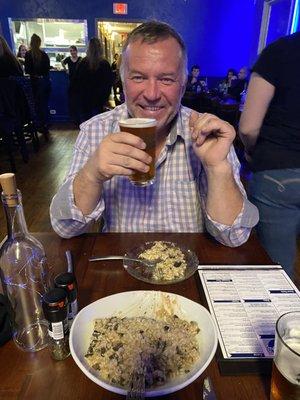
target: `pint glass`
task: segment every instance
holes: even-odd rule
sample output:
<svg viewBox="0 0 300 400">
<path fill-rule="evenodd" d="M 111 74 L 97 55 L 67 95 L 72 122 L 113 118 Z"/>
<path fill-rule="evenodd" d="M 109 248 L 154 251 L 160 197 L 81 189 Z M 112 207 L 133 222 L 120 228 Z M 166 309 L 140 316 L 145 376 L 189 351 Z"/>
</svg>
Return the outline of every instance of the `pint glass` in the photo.
<svg viewBox="0 0 300 400">
<path fill-rule="evenodd" d="M 145 173 L 136 171 L 129 177 L 132 183 L 137 186 L 146 186 L 153 183 L 155 178 L 155 161 L 156 139 L 156 128 L 157 122 L 155 119 L 141 118 L 131 118 L 123 120 L 119 121 L 120 130 L 124 132 L 128 132 L 132 134 L 141 138 L 145 142 L 146 146 L 145 151 L 153 158 L 149 166 L 150 167 L 149 171 Z"/>
<path fill-rule="evenodd" d="M 300 400 L 300 311 L 296 312 L 289 312 L 281 316 L 276 323 L 275 349 L 272 375 L 270 400 Z"/>
</svg>

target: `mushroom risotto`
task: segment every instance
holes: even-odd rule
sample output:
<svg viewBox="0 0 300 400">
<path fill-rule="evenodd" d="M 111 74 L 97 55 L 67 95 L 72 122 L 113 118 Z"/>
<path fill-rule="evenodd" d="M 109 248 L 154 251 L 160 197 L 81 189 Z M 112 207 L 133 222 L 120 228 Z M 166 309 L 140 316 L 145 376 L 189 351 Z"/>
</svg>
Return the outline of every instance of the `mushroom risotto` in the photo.
<svg viewBox="0 0 300 400">
<path fill-rule="evenodd" d="M 172 280 L 181 278 L 184 276 L 187 265 L 183 252 L 177 247 L 172 243 L 160 241 L 155 241 L 152 247 L 142 252 L 139 256 L 139 258 L 145 259 L 150 261 L 154 261 L 158 260 L 157 264 L 155 265 L 152 277 L 156 280 Z"/>
<path fill-rule="evenodd" d="M 94 325 L 94 329 L 89 347 L 85 357 L 89 365 L 98 371 L 102 379 L 126 388 L 130 387 L 133 372 L 145 372 L 145 387 L 160 385 L 182 373 L 188 373 L 193 365 L 199 359 L 199 348 L 196 336 L 200 330 L 196 322 L 188 322 L 174 315 L 168 317 L 164 320 L 158 320 L 146 317 L 119 318 L 115 317 L 96 319 Z"/>
</svg>

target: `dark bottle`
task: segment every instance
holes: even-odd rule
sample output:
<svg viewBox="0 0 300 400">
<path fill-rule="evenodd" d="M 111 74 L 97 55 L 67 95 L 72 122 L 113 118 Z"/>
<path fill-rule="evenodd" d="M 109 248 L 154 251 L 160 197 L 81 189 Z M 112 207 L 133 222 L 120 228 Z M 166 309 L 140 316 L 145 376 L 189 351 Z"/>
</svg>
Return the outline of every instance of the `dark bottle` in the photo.
<svg viewBox="0 0 300 400">
<path fill-rule="evenodd" d="M 77 295 L 77 284 L 76 279 L 74 274 L 70 272 L 65 272 L 55 277 L 54 281 L 55 287 L 64 289 L 66 291 L 68 300 L 68 314 L 69 328 L 70 326 L 70 329 L 74 319 L 77 314 L 78 310 Z"/>
<path fill-rule="evenodd" d="M 21 349 L 32 352 L 40 350 L 47 346 L 48 342 L 47 325 L 42 308 L 42 297 L 49 289 L 49 284 L 50 276 L 46 261 L 45 254 L 42 244 L 28 232 L 24 216 L 21 195 L 20 191 L 16 189 L 15 175 L 10 173 L 0 175 L 0 181 L 3 189 L 2 198 L 7 224 L 7 236 L 2 243 L 0 254 L 0 267 L 1 279 L 4 293 L 8 296 L 10 302 L 13 310 L 13 316 L 12 325 L 14 342 Z"/>
<path fill-rule="evenodd" d="M 56 360 L 62 360 L 69 356 L 70 353 L 68 341 L 69 327 L 68 328 L 67 309 L 68 304 L 67 295 L 64 289 L 57 288 L 52 289 L 43 296 L 43 308 L 45 316 L 48 321 L 48 333 L 50 338 L 49 347 L 51 352 L 51 356 Z"/>
</svg>

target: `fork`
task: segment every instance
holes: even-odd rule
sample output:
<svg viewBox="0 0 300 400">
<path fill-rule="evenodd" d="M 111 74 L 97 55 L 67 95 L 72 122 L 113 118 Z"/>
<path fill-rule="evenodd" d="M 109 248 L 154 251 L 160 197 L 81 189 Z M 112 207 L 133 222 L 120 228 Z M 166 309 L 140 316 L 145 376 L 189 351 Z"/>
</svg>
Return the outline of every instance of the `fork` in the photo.
<svg viewBox="0 0 300 400">
<path fill-rule="evenodd" d="M 97 257 L 97 256 L 89 258 L 89 260 L 90 262 L 110 260 L 125 260 L 131 261 L 138 262 L 145 265 L 146 266 L 150 267 L 154 267 L 159 261 L 159 259 L 154 260 L 140 259 L 132 258 L 124 256 L 110 255 L 112 256 L 105 256 Z"/>
<path fill-rule="evenodd" d="M 129 400 L 143 400 L 145 397 L 145 371 L 141 373 L 135 372 L 133 373 L 131 387 L 129 391 L 127 393 L 126 399 Z"/>
</svg>

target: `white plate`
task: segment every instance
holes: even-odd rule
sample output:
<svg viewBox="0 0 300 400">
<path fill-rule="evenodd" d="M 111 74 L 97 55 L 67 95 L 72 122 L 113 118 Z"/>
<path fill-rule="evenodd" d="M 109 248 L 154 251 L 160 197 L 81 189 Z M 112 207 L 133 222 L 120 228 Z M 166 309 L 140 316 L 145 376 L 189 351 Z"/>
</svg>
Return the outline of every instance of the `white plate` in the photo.
<svg viewBox="0 0 300 400">
<path fill-rule="evenodd" d="M 177 391 L 188 385 L 203 373 L 211 361 L 215 353 L 217 346 L 217 330 L 210 314 L 203 306 L 184 297 L 175 294 L 157 291 L 132 291 L 112 295 L 98 300 L 90 304 L 80 311 L 73 322 L 70 334 L 70 348 L 73 359 L 86 376 L 99 385 L 112 392 L 124 395 L 127 395 L 127 390 L 101 379 L 98 372 L 89 366 L 84 357 L 88 349 L 94 326 L 94 320 L 97 318 L 102 318 L 114 316 L 123 317 L 133 317 L 138 316 L 155 317 L 157 310 L 161 309 L 162 304 L 167 307 L 169 311 L 188 321 L 193 321 L 197 322 L 200 329 L 197 339 L 199 344 L 200 353 L 200 357 L 189 373 L 179 376 L 175 379 L 167 381 L 164 385 L 147 389 L 146 396 L 150 397 L 163 395 Z"/>
</svg>

